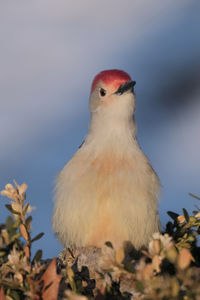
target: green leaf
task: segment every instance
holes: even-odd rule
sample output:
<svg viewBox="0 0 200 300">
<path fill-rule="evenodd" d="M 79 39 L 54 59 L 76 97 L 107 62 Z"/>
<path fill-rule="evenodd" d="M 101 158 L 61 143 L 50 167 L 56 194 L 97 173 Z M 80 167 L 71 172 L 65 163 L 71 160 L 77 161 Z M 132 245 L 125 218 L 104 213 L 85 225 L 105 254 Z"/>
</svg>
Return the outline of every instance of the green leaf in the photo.
<svg viewBox="0 0 200 300">
<path fill-rule="evenodd" d="M 23 208 L 23 215 L 25 216 L 27 213 L 27 211 L 29 207 L 29 203 L 26 203 Z"/>
<path fill-rule="evenodd" d="M 15 300 L 20 300 L 21 298 L 20 294 L 22 293 L 20 291 L 19 293 L 15 290 L 11 290 L 10 292 L 10 296 Z"/>
<path fill-rule="evenodd" d="M 82 281 L 81 280 L 77 280 L 75 281 L 76 287 L 76 293 L 81 294 L 83 291 Z"/>
<path fill-rule="evenodd" d="M 24 193 L 24 200 L 26 200 L 27 196 L 26 198 L 26 193 Z"/>
<path fill-rule="evenodd" d="M 21 234 L 19 233 L 14 234 L 11 238 L 11 242 L 12 242 L 20 238 Z"/>
<path fill-rule="evenodd" d="M 188 249 L 191 248 L 191 245 L 187 243 L 183 243 L 182 242 L 181 247 L 188 248 Z"/>
<path fill-rule="evenodd" d="M 133 263 L 131 262 L 127 262 L 126 264 L 125 262 L 124 269 L 127 270 L 129 272 L 134 273 L 135 268 L 134 267 Z"/>
<path fill-rule="evenodd" d="M 19 228 L 20 224 L 21 224 L 21 220 L 19 219 L 17 220 L 16 220 L 14 224 L 13 223 L 13 227 L 16 229 Z"/>
<path fill-rule="evenodd" d="M 136 288 L 139 292 L 143 293 L 144 291 L 144 286 L 142 282 L 138 281 L 136 281 Z"/>
<path fill-rule="evenodd" d="M 8 232 L 9 230 L 9 232 L 13 231 L 13 228 L 15 232 L 16 231 L 13 227 L 15 226 L 13 226 L 14 224 L 13 220 L 11 216 L 8 216 L 7 220 L 6 221 L 6 228 Z"/>
<path fill-rule="evenodd" d="M 5 204 L 5 206 L 11 213 L 15 214 L 20 215 L 20 213 L 14 210 L 11 205 L 7 204 Z"/>
<path fill-rule="evenodd" d="M 200 197 L 197 196 L 191 193 L 189 193 L 189 195 L 198 200 L 200 200 Z"/>
<path fill-rule="evenodd" d="M 183 214 L 184 214 L 186 220 L 188 221 L 189 219 L 189 215 L 186 209 L 185 208 L 181 209 L 183 210 Z"/>
<path fill-rule="evenodd" d="M 40 239 L 44 234 L 43 232 L 41 233 L 40 233 L 34 237 L 34 238 L 30 241 L 33 242 Z"/>
<path fill-rule="evenodd" d="M 174 220 L 176 220 L 179 215 L 178 214 L 171 211 L 167 211 L 167 214 Z"/>
<path fill-rule="evenodd" d="M 193 224 L 196 222 L 196 218 L 192 216 L 189 217 L 189 222 Z"/>
<path fill-rule="evenodd" d="M 37 260 L 37 262 L 41 260 L 42 256 L 42 250 L 38 250 L 34 256 L 33 260 L 32 261 L 32 262 L 36 262 Z"/>
<path fill-rule="evenodd" d="M 30 287 L 29 283 L 25 280 L 24 282 L 24 286 L 26 289 L 27 290 L 31 289 L 30 288 Z"/>
<path fill-rule="evenodd" d="M 31 228 L 32 216 L 29 216 L 26 220 L 25 222 L 27 227 L 27 229 L 29 232 Z"/>
<path fill-rule="evenodd" d="M 190 236 L 187 238 L 187 242 L 191 242 L 195 241 L 195 237 L 194 236 Z"/>
<path fill-rule="evenodd" d="M 5 256 L 7 252 L 5 251 L 0 251 L 0 257 L 4 256 L 4 254 Z"/>
<path fill-rule="evenodd" d="M 10 216 L 9 216 L 6 221 L 6 228 L 9 235 L 10 240 L 12 240 L 12 238 L 15 234 L 16 235 L 17 230 L 18 226 L 16 226 L 16 222 L 14 222 L 13 218 Z"/>
</svg>

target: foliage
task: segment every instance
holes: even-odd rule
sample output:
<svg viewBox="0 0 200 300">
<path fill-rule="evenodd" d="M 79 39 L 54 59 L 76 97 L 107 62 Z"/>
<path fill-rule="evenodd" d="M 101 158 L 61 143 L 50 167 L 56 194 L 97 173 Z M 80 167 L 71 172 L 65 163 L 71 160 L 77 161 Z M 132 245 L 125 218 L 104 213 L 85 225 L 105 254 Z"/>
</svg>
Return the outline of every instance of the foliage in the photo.
<svg viewBox="0 0 200 300">
<path fill-rule="evenodd" d="M 92 249 L 92 254 L 89 249 L 79 249 L 79 251 L 65 250 L 59 259 L 42 260 L 42 251 L 38 250 L 32 258 L 31 249 L 32 243 L 41 238 L 43 234 L 42 232 L 32 239 L 31 232 L 32 216 L 27 216 L 33 209 L 26 200 L 26 184 L 19 185 L 15 182 L 15 186 L 7 184 L 1 195 L 9 197 L 10 203 L 5 205 L 11 214 L 5 224 L 0 225 L 0 299 L 4 300 L 19 299 L 67 299 L 76 300 L 99 299 L 179 299 L 187 300 L 200 299 L 200 248 L 197 243 L 200 232 L 200 211 L 198 207 L 191 217 L 184 208 L 182 216 L 172 212 L 167 212 L 173 221 L 168 222 L 164 233 L 154 233 L 148 248 L 138 252 L 133 250 L 128 252 L 124 249 L 115 250 L 109 242 L 102 250 Z M 90 263 L 85 262 L 87 256 Z M 200 200 L 197 196 L 190 195 Z M 91 265 L 92 256 L 94 258 Z"/>
<path fill-rule="evenodd" d="M 6 204 L 5 206 L 12 215 L 7 218 L 6 224 L 0 225 L 0 286 L 1 288 L 0 293 L 0 298 L 9 300 L 14 299 L 16 300 L 21 299 L 44 299 L 47 293 L 45 288 L 49 283 L 49 270 L 51 270 L 51 274 L 55 273 L 54 280 L 59 277 L 56 273 L 56 267 L 53 268 L 53 264 L 56 266 L 55 260 L 51 262 L 48 268 L 44 261 L 41 260 L 42 256 L 42 251 L 39 249 L 31 259 L 31 246 L 33 242 L 40 239 L 43 235 L 43 232 L 32 238 L 31 235 L 31 224 L 32 218 L 31 216 L 27 216 L 33 209 L 27 201 L 26 203 L 26 196 L 25 192 L 27 188 L 26 184 L 18 185 L 16 182 L 14 187 L 12 184 L 7 184 L 5 188 L 1 193 L 3 196 L 7 196 L 11 200 L 10 204 Z M 50 289 L 52 291 L 55 286 L 55 282 Z M 47 297 L 46 297 L 46 299 L 52 299 Z"/>
</svg>

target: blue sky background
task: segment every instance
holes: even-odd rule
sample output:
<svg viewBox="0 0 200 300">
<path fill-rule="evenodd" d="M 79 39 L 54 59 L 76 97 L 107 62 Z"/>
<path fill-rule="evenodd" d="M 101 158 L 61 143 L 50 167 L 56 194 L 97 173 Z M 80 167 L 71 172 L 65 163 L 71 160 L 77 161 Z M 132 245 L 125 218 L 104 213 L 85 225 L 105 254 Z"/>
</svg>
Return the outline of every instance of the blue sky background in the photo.
<svg viewBox="0 0 200 300">
<path fill-rule="evenodd" d="M 44 231 L 45 235 L 40 241 L 35 243 L 34 250 L 39 247 L 43 249 L 45 257 L 54 257 L 62 250 L 50 227 L 53 208 L 52 194 L 55 176 L 77 149 L 87 133 L 89 121 L 88 101 L 91 83 L 95 74 L 104 69 L 117 68 L 127 71 L 136 82 L 136 120 L 138 128 L 138 139 L 143 150 L 149 158 L 163 185 L 160 203 L 160 218 L 163 226 L 168 221 L 167 210 L 172 210 L 180 213 L 183 206 L 191 212 L 198 201 L 188 196 L 189 191 L 200 196 L 199 180 L 200 176 L 200 60 L 200 0 L 170 0 L 166 1 L 154 0 L 99 1 L 89 0 L 81 1 L 53 0 L 6 1 L 0 3 L 0 188 L 3 189 L 6 183 L 16 180 L 20 184 L 25 181 L 28 185 L 27 197 L 32 206 L 37 208 L 33 213 L 33 234 Z M 5 221 L 7 213 L 4 207 L 5 200 L 1 196 L 0 213 L 0 223 Z"/>
</svg>

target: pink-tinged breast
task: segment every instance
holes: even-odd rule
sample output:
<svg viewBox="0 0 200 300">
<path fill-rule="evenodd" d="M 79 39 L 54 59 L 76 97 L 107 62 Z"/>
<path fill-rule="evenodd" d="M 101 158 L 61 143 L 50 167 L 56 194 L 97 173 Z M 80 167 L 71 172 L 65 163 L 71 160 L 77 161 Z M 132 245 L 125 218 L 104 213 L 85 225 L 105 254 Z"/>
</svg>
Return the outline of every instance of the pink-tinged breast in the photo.
<svg viewBox="0 0 200 300">
<path fill-rule="evenodd" d="M 111 175 L 116 173 L 117 172 L 122 169 L 125 169 L 130 170 L 131 166 L 131 162 L 129 159 L 120 157 L 108 152 L 109 153 L 104 153 L 100 155 L 92 162 L 91 166 L 96 169 L 98 175 L 101 176 Z"/>
</svg>

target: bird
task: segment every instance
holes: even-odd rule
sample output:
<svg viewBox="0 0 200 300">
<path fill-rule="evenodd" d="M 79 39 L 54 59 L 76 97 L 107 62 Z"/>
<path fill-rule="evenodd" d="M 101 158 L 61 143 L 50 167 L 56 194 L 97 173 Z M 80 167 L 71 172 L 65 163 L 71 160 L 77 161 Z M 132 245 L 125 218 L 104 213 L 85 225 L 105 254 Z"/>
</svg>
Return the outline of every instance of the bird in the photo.
<svg viewBox="0 0 200 300">
<path fill-rule="evenodd" d="M 134 87 L 136 83 L 127 72 L 116 69 L 100 71 L 94 78 L 91 87 L 89 103 L 91 117 L 88 133 L 81 146 L 64 167 L 57 176 L 55 185 L 54 204 L 52 223 L 53 229 L 63 247 L 73 248 L 93 246 L 100 248 L 108 241 L 117 249 L 124 247 L 125 243 L 131 243 L 136 251 L 147 246 L 153 234 L 160 231 L 160 222 L 158 212 L 158 204 L 161 184 L 158 177 L 146 155 L 142 151 L 137 140 L 137 130 L 134 116 L 135 112 L 135 96 Z"/>
</svg>

